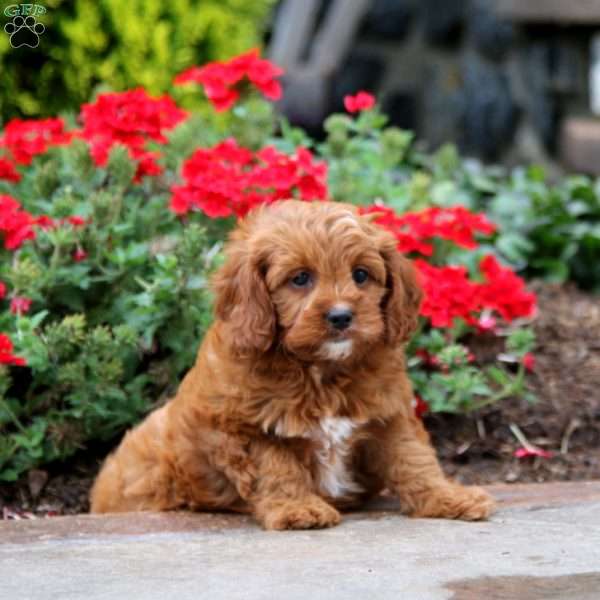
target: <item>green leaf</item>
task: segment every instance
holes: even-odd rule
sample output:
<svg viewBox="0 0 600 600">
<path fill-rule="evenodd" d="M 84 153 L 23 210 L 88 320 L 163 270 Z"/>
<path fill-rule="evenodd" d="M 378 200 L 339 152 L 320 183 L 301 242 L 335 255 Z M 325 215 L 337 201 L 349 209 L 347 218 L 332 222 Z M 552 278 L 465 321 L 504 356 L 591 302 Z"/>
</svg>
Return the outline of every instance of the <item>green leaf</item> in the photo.
<svg viewBox="0 0 600 600">
<path fill-rule="evenodd" d="M 517 233 L 507 233 L 503 232 L 497 237 L 495 244 L 498 250 L 511 262 L 515 264 L 523 264 L 527 262 L 529 256 L 533 251 L 535 247 L 527 238 Z"/>
</svg>

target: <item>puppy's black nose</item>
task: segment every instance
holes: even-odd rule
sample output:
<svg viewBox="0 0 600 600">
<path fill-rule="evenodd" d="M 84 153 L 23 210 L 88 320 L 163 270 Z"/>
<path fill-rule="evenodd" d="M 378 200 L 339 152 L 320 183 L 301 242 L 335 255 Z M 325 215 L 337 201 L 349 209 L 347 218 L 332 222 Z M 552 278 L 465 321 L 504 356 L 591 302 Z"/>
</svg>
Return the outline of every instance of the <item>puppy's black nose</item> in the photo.
<svg viewBox="0 0 600 600">
<path fill-rule="evenodd" d="M 326 313 L 325 317 L 328 322 L 336 329 L 341 330 L 347 329 L 350 325 L 352 321 L 353 317 L 353 313 L 350 309 L 342 308 L 333 308 Z"/>
</svg>

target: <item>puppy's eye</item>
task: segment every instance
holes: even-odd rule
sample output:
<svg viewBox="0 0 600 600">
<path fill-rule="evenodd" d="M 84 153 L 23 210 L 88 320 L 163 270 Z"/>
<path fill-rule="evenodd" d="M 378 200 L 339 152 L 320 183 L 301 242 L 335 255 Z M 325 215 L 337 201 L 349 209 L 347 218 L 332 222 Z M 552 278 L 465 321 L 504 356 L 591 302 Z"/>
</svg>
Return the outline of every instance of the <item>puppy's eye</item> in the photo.
<svg viewBox="0 0 600 600">
<path fill-rule="evenodd" d="M 356 284 L 360 285 L 365 283 L 369 279 L 369 275 L 366 269 L 362 268 L 355 268 L 352 273 L 352 277 Z"/>
<path fill-rule="evenodd" d="M 291 280 L 292 286 L 300 288 L 306 287 L 312 283 L 312 277 L 310 273 L 306 271 L 301 271 L 294 276 Z"/>
</svg>

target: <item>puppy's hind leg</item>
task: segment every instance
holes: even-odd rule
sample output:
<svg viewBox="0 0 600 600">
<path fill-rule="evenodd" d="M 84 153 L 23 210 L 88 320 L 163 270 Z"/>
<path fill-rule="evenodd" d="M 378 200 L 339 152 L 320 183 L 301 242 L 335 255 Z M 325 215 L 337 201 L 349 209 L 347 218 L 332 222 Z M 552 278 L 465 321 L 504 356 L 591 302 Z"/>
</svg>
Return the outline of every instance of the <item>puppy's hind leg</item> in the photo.
<svg viewBox="0 0 600 600">
<path fill-rule="evenodd" d="M 106 460 L 92 488 L 90 495 L 91 513 L 125 512 L 147 510 L 165 510 L 177 507 L 177 502 L 174 496 L 172 470 L 164 442 L 164 434 L 166 414 L 166 406 L 153 412 L 137 427 L 127 433 L 118 448 Z"/>
</svg>

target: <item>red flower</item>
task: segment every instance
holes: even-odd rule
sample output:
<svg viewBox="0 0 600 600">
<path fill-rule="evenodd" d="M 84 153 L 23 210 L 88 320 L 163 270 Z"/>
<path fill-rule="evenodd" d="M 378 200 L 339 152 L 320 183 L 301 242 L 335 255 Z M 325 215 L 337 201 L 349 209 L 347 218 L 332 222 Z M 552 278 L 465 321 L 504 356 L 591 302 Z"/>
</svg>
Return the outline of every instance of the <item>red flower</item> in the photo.
<svg viewBox="0 0 600 600">
<path fill-rule="evenodd" d="M 20 366 L 22 366 L 26 364 L 24 359 L 13 355 L 13 346 L 12 342 L 8 336 L 0 332 L 0 364 L 9 364 Z"/>
<path fill-rule="evenodd" d="M 429 411 L 429 407 L 428 403 L 424 400 L 417 394 L 415 394 L 412 403 L 414 410 L 416 418 L 421 418 Z"/>
<path fill-rule="evenodd" d="M 492 234 L 496 229 L 495 225 L 488 220 L 485 215 L 473 213 L 461 206 L 448 208 L 433 207 L 416 214 L 421 221 L 420 226 L 421 234 L 427 237 L 437 237 L 454 242 L 458 246 L 469 249 L 477 248 L 477 244 L 474 239 L 474 232 L 486 235 Z M 415 229 L 419 230 L 419 224 L 413 221 Z"/>
<path fill-rule="evenodd" d="M 71 224 L 72 226 L 76 228 L 85 226 L 86 222 L 87 222 L 85 218 L 81 216 L 77 215 L 73 215 L 75 216 L 70 216 L 66 218 L 67 222 Z"/>
<path fill-rule="evenodd" d="M 536 297 L 534 293 L 527 292 L 524 281 L 508 268 L 501 265 L 494 256 L 488 255 L 481 260 L 480 267 L 482 272 L 485 276 L 487 283 L 481 284 L 479 289 L 482 306 L 497 311 L 508 323 L 518 317 L 530 317 L 534 314 L 536 307 Z"/>
<path fill-rule="evenodd" d="M 397 215 L 393 209 L 384 206 L 374 205 L 369 207 L 360 209 L 360 214 L 368 214 L 372 213 L 382 215 L 375 219 L 375 222 L 393 233 L 398 241 L 398 250 L 403 253 L 407 253 L 416 252 L 425 256 L 431 256 L 433 253 L 433 246 L 424 242 L 420 234 L 414 231 L 412 227 L 408 224 L 407 215 L 401 217 Z"/>
<path fill-rule="evenodd" d="M 525 369 L 530 372 L 533 372 L 535 368 L 536 361 L 535 356 L 531 353 L 526 353 L 522 358 L 522 363 Z"/>
<path fill-rule="evenodd" d="M 19 296 L 14 296 L 11 300 L 10 306 L 10 310 L 13 314 L 20 315 L 28 312 L 31 306 L 32 300 L 28 298 Z"/>
<path fill-rule="evenodd" d="M 362 213 L 379 213 L 383 215 L 375 221 L 391 231 L 398 240 L 398 249 L 405 253 L 416 252 L 429 257 L 433 254 L 433 246 L 428 242 L 435 238 L 445 239 L 452 242 L 461 247 L 472 249 L 478 246 L 474 238 L 475 233 L 489 235 L 495 231 L 495 226 L 482 214 L 473 213 L 461 206 L 447 208 L 433 207 L 417 212 L 410 212 L 399 216 L 391 208 L 380 206 L 373 206 L 362 210 Z"/>
<path fill-rule="evenodd" d="M 49 216 L 45 215 L 40 215 L 42 216 L 34 217 L 34 224 L 44 230 L 49 230 L 54 228 L 57 226 L 57 222 Z"/>
<path fill-rule="evenodd" d="M 418 270 L 423 288 L 425 292 L 420 314 L 429 318 L 433 327 L 452 327 L 456 318 L 461 318 L 470 324 L 475 324 L 473 313 L 479 309 L 478 285 L 469 280 L 466 268 L 454 266 L 438 267 L 433 266 L 421 259 L 416 259 L 414 263 Z"/>
<path fill-rule="evenodd" d="M 26 211 L 22 210 L 21 205 L 16 199 L 8 195 L 0 195 L 0 232 L 4 233 L 4 245 L 6 249 L 14 250 L 19 248 L 25 240 L 33 239 L 37 236 L 33 226 L 38 226 L 44 229 L 48 229 L 56 226 L 56 222 L 46 215 L 34 216 Z"/>
<path fill-rule="evenodd" d="M 10 196 L 6 195 L 0 195 L 0 232 L 4 232 L 4 244 L 6 249 L 13 250 L 19 248 L 25 240 L 35 238 L 35 232 L 33 228 L 35 220 L 30 214 L 22 210 L 19 202 Z"/>
<path fill-rule="evenodd" d="M 513 455 L 517 458 L 524 458 L 528 457 L 537 456 L 544 458 L 552 458 L 554 454 L 550 451 L 544 450 L 534 446 L 529 447 L 521 447 L 514 451 Z"/>
<path fill-rule="evenodd" d="M 34 156 L 45 152 L 50 146 L 69 143 L 73 137 L 71 133 L 64 131 L 64 123 L 62 119 L 56 118 L 23 120 L 16 118 L 7 123 L 4 130 L 4 134 L 0 139 L 0 146 L 6 147 L 11 153 L 17 164 L 29 165 Z"/>
<path fill-rule="evenodd" d="M 171 97 L 152 98 L 141 88 L 124 92 L 100 94 L 94 103 L 82 105 L 80 118 L 84 125 L 81 136 L 90 143 L 92 158 L 97 166 L 105 166 L 111 149 L 116 144 L 122 144 L 127 148 L 131 158 L 137 161 L 136 182 L 146 175 L 156 175 L 161 173 L 162 169 L 156 161 L 158 154 L 147 150 L 146 145 L 148 141 L 167 143 L 165 132 L 170 130 L 186 118 L 187 113 L 177 107 Z"/>
<path fill-rule="evenodd" d="M 493 310 L 509 322 L 519 317 L 529 317 L 535 312 L 536 296 L 526 290 L 524 281 L 509 269 L 501 266 L 493 256 L 486 256 L 479 265 L 486 281 L 482 283 L 471 281 L 466 268 L 453 266 L 437 267 L 422 260 L 416 260 L 415 264 L 420 274 L 425 295 L 420 314 L 429 318 L 434 327 L 452 327 L 455 318 L 461 318 L 481 331 L 494 330 L 496 323 L 491 314 Z M 430 241 L 437 238 L 450 241 L 463 248 L 472 249 L 476 247 L 475 234 L 489 235 L 495 231 L 495 226 L 482 214 L 473 213 L 461 206 L 448 208 L 432 207 L 421 211 L 407 213 L 400 216 L 388 207 L 375 205 L 361 210 L 362 214 L 376 214 L 375 222 L 392 232 L 398 241 L 398 250 L 404 253 L 416 252 L 424 256 L 432 256 L 434 248 Z M 477 318 L 481 310 L 485 311 L 483 317 Z"/>
<path fill-rule="evenodd" d="M 507 268 L 501 267 L 494 257 L 488 256 L 482 262 L 482 269 L 490 281 L 482 284 L 469 280 L 467 268 L 454 266 L 436 267 L 421 259 L 415 260 L 425 294 L 420 314 L 429 318 L 434 327 L 452 327 L 455 318 L 462 318 L 469 324 L 482 329 L 482 323 L 488 324 L 485 320 L 477 319 L 477 314 L 483 309 L 495 310 L 508 322 L 520 317 L 532 316 L 536 306 L 536 298 L 534 294 L 526 291 L 524 281 Z M 488 322 L 494 327 L 495 321 L 487 317 Z"/>
<path fill-rule="evenodd" d="M 350 95 L 344 96 L 344 106 L 349 113 L 354 113 L 373 108 L 376 101 L 373 95 L 365 91 L 359 91 L 355 96 Z"/>
<path fill-rule="evenodd" d="M 77 247 L 75 251 L 73 253 L 73 260 L 76 262 L 80 262 L 86 259 L 88 255 L 86 251 L 83 249 L 79 247 Z"/>
<path fill-rule="evenodd" d="M 267 60 L 261 59 L 258 49 L 253 49 L 248 52 L 238 56 L 228 61 L 218 61 L 209 63 L 201 67 L 194 66 L 176 76 L 174 83 L 178 85 L 190 82 L 201 84 L 207 97 L 217 111 L 221 112 L 230 109 L 240 97 L 239 85 L 246 79 L 253 85 L 266 97 L 271 100 L 278 100 L 282 93 L 281 84 L 275 79 L 283 74 L 283 70 Z"/>
<path fill-rule="evenodd" d="M 323 200 L 327 197 L 326 178 L 326 165 L 314 161 L 311 153 L 303 148 L 298 148 L 295 155 L 289 156 L 271 147 L 264 148 L 255 154 L 245 148 L 239 146 L 234 139 L 228 139 L 209 149 L 199 149 L 184 163 L 182 173 L 185 184 L 173 186 L 170 207 L 176 214 L 184 214 L 193 209 L 199 209 L 212 218 L 225 217 L 233 215 L 241 217 L 256 205 L 296 196 L 303 200 Z"/>
<path fill-rule="evenodd" d="M 5 297 L 6 293 L 6 285 L 2 282 L 0 282 L 0 299 L 2 299 Z"/>
<path fill-rule="evenodd" d="M 16 170 L 14 164 L 5 158 L 0 157 L 0 179 L 6 180 L 11 182 L 16 183 L 20 181 L 21 177 L 20 173 Z"/>
</svg>

